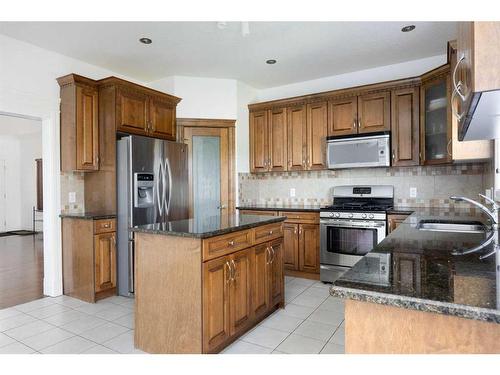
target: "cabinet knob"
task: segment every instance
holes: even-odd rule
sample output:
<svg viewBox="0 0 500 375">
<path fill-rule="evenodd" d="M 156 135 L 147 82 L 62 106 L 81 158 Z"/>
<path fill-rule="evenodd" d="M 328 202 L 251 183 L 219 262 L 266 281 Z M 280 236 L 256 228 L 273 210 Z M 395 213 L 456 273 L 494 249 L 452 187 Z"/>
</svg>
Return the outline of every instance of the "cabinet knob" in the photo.
<svg viewBox="0 0 500 375">
<path fill-rule="evenodd" d="M 228 242 L 229 246 L 234 246 L 234 240 L 232 240 Z"/>
<path fill-rule="evenodd" d="M 273 231 L 271 229 L 269 232 L 269 235 L 272 235 L 273 233 Z"/>
</svg>

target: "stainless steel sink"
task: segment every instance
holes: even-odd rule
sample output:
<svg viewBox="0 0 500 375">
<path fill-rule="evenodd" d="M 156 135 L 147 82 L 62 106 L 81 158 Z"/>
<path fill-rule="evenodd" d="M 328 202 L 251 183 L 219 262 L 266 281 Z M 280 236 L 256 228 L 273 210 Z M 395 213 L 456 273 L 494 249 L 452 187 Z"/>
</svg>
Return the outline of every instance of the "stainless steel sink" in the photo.
<svg viewBox="0 0 500 375">
<path fill-rule="evenodd" d="M 487 227 L 479 221 L 463 221 L 441 220 L 421 220 L 416 227 L 420 230 L 426 231 L 447 232 L 472 233 L 483 233 L 487 231 Z"/>
</svg>

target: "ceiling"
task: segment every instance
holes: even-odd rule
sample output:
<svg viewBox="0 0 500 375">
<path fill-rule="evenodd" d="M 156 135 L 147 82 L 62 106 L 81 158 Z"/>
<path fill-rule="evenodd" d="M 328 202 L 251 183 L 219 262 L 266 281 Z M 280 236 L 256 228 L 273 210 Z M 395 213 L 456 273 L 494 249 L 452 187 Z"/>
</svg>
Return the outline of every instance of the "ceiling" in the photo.
<svg viewBox="0 0 500 375">
<path fill-rule="evenodd" d="M 181 75 L 236 79 L 258 88 L 265 88 L 438 55 L 446 53 L 446 42 L 456 38 L 457 23 L 453 22 L 249 22 L 249 35 L 242 36 L 242 22 L 228 22 L 225 29 L 220 29 L 217 22 L 0 22 L 0 33 L 99 66 L 140 81 L 148 82 L 172 75 Z M 408 33 L 401 32 L 401 27 L 408 24 L 415 24 L 417 29 Z M 149 37 L 154 41 L 147 46 L 138 42 L 140 37 Z M 276 65 L 265 64 L 266 59 L 277 59 Z"/>
<path fill-rule="evenodd" d="M 1 114 L 0 115 L 0 136 L 21 136 L 31 134 L 40 133 L 41 136 L 42 128 L 42 123 L 39 121 L 17 117 Z"/>
</svg>

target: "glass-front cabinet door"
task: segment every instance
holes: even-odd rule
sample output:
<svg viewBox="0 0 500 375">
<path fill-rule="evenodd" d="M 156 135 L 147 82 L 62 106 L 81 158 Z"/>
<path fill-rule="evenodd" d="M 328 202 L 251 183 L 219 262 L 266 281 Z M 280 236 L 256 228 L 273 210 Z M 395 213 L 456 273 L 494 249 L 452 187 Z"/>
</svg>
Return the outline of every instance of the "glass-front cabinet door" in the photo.
<svg viewBox="0 0 500 375">
<path fill-rule="evenodd" d="M 449 66 L 447 65 L 432 72 L 423 80 L 421 91 L 421 160 L 423 164 L 431 164 L 448 163 L 452 161 L 452 144 L 450 94 L 450 83 Z"/>
</svg>

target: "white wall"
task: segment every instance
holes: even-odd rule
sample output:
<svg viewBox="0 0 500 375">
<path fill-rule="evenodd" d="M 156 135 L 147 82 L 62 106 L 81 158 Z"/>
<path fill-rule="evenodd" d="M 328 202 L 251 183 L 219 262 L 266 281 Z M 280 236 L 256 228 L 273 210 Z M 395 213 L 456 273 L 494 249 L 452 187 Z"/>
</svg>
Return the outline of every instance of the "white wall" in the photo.
<svg viewBox="0 0 500 375">
<path fill-rule="evenodd" d="M 258 94 L 257 90 L 252 87 L 241 82 L 238 82 L 237 89 L 237 107 L 236 152 L 236 169 L 237 173 L 242 173 L 249 172 L 249 118 L 248 103 L 254 102 Z"/>
<path fill-rule="evenodd" d="M 256 101 L 264 101 L 296 96 L 351 87 L 381 82 L 417 76 L 441 65 L 446 63 L 447 59 L 447 55 L 440 55 L 432 57 L 379 67 L 327 77 L 259 90 Z"/>
<path fill-rule="evenodd" d="M 133 80 L 114 72 L 98 67 L 1 35 L 0 36 L 0 112 L 34 117 L 42 120 L 42 132 L 44 183 L 44 294 L 54 296 L 62 294 L 62 267 L 60 222 L 59 215 L 60 211 L 59 122 L 59 87 L 55 78 L 74 72 L 95 79 L 114 75 L 126 79 Z"/>
<path fill-rule="evenodd" d="M 0 159 L 5 160 L 6 170 L 6 179 L 5 183 L 6 193 L 6 202 L 5 212 L 6 226 L 5 231 L 16 230 L 21 229 L 21 195 L 19 186 L 20 180 L 20 143 L 16 136 L 0 136 Z"/>
<path fill-rule="evenodd" d="M 36 206 L 37 197 L 36 174 L 36 166 L 35 159 L 42 158 L 42 136 L 41 131 L 38 133 L 33 133 L 18 137 L 19 141 L 20 157 L 20 183 L 21 203 L 20 207 L 21 217 L 21 229 L 32 230 L 32 210 L 33 206 Z M 42 227 L 42 223 L 37 223 L 36 228 L 39 231 Z M 41 123 L 39 125 L 41 129 Z"/>
</svg>

